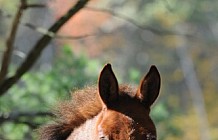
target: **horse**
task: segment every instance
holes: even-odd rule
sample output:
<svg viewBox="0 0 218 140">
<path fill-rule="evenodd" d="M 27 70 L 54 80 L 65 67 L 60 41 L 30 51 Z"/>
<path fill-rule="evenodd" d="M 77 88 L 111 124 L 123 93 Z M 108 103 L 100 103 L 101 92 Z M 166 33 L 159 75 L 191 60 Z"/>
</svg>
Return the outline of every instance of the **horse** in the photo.
<svg viewBox="0 0 218 140">
<path fill-rule="evenodd" d="M 151 105 L 155 102 L 159 94 L 160 86 L 160 75 L 155 65 L 152 65 L 149 71 L 142 79 L 137 89 L 132 86 L 123 84 L 119 85 L 116 77 L 112 69 L 111 64 L 106 64 L 100 73 L 97 86 L 93 86 L 85 87 L 84 89 L 75 91 L 72 95 L 72 99 L 62 102 L 56 107 L 55 112 L 56 117 L 58 118 L 55 123 L 46 125 L 39 129 L 39 139 L 44 140 L 156 140 L 157 137 L 155 125 L 150 116 Z"/>
</svg>

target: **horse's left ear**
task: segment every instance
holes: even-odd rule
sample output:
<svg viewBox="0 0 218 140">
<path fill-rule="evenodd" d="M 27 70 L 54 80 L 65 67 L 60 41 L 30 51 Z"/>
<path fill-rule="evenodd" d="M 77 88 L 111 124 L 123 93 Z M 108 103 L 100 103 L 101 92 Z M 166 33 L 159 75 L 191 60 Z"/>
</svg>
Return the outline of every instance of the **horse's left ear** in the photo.
<svg viewBox="0 0 218 140">
<path fill-rule="evenodd" d="M 138 97 L 142 102 L 144 104 L 149 107 L 153 104 L 157 97 L 158 97 L 160 88 L 160 75 L 156 67 L 156 66 L 152 65 L 150 69 L 146 76 L 142 79 L 136 95 L 136 97 Z"/>
<path fill-rule="evenodd" d="M 111 67 L 111 64 L 107 64 L 107 66 L 106 64 L 100 74 L 99 79 L 98 85 L 99 91 L 100 96 L 105 105 L 107 106 L 111 103 L 110 102 L 118 99 L 119 91 L 118 83 L 116 78 Z"/>
</svg>

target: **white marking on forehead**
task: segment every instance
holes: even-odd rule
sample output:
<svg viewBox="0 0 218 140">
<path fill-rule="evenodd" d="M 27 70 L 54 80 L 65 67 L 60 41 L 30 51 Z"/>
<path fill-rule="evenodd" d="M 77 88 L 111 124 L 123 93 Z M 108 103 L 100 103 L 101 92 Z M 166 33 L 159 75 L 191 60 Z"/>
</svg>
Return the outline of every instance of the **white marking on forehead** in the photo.
<svg viewBox="0 0 218 140">
<path fill-rule="evenodd" d="M 98 138 L 102 139 L 103 140 L 109 140 L 109 136 L 105 135 L 101 126 L 100 124 L 98 127 Z"/>
</svg>

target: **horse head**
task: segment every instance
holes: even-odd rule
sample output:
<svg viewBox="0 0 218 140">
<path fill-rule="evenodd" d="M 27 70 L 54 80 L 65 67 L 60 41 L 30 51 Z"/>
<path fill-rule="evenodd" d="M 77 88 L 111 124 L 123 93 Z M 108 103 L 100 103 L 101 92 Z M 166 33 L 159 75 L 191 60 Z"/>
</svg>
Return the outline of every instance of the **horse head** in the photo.
<svg viewBox="0 0 218 140">
<path fill-rule="evenodd" d="M 102 103 L 102 110 L 96 124 L 96 128 L 95 132 L 96 132 L 97 139 L 104 140 L 156 140 L 156 129 L 154 124 L 152 120 L 149 115 L 150 113 L 150 108 L 157 98 L 159 94 L 160 86 L 160 75 L 156 67 L 152 66 L 147 74 L 142 79 L 137 89 L 135 90 L 131 89 L 128 85 L 119 86 L 115 74 L 114 74 L 110 64 L 106 64 L 100 74 L 98 84 L 98 92 L 100 99 Z"/>
</svg>

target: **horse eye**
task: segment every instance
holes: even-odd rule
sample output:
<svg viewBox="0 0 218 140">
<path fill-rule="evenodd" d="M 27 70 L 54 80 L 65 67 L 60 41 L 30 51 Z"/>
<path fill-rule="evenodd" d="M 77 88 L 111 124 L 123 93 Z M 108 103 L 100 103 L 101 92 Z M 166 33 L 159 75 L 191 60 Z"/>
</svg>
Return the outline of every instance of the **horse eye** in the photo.
<svg viewBox="0 0 218 140">
<path fill-rule="evenodd" d="M 106 136 L 102 136 L 101 135 L 100 140 L 108 140 L 110 139 Z"/>
</svg>

